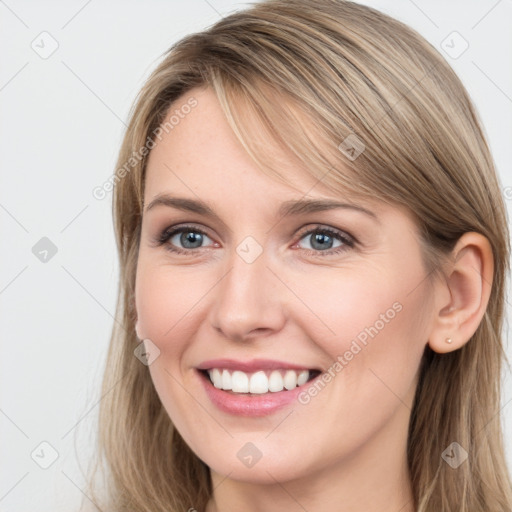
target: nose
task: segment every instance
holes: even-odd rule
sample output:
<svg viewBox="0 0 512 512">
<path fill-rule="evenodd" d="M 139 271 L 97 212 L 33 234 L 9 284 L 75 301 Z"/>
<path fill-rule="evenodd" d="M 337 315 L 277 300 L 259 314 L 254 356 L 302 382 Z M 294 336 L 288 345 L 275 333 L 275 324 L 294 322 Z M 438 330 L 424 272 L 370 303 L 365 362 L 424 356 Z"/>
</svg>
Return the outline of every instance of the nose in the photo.
<svg viewBox="0 0 512 512">
<path fill-rule="evenodd" d="M 234 250 L 229 263 L 229 270 L 215 288 L 210 315 L 210 322 L 214 329 L 226 338 L 236 341 L 242 341 L 256 337 L 265 337 L 279 331 L 283 326 L 286 320 L 285 304 L 283 300 L 287 290 L 283 284 L 276 276 L 276 272 L 271 270 L 265 250 L 255 261 L 250 262 L 246 261 Z"/>
</svg>

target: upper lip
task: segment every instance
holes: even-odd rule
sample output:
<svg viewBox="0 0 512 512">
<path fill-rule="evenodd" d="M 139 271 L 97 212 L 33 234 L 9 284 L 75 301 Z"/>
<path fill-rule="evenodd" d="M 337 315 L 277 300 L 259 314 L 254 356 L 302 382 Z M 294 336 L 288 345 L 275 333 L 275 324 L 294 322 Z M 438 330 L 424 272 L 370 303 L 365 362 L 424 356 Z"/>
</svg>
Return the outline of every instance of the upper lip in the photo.
<svg viewBox="0 0 512 512">
<path fill-rule="evenodd" d="M 239 361 L 225 358 L 223 359 L 218 359 L 208 360 L 203 362 L 197 366 L 197 369 L 202 370 L 208 370 L 214 368 L 237 370 L 249 373 L 259 370 L 288 369 L 299 370 L 308 370 L 315 369 L 308 366 L 300 365 L 282 361 L 265 359 L 255 359 L 248 361 Z"/>
</svg>

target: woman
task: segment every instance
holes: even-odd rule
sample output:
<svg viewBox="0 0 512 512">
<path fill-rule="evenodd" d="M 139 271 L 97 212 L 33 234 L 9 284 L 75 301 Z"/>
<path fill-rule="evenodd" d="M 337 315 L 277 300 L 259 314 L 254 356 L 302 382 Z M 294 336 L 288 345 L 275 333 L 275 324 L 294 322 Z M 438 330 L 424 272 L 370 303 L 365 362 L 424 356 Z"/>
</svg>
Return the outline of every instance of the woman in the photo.
<svg viewBox="0 0 512 512">
<path fill-rule="evenodd" d="M 119 157 L 115 182 L 114 214 L 121 269 L 118 312 L 123 328 L 114 327 L 109 353 L 100 412 L 100 447 L 109 482 L 105 508 L 110 511 L 324 510 L 329 511 L 509 512 L 512 508 L 511 480 L 505 462 L 499 413 L 503 310 L 509 246 L 505 212 L 493 163 L 470 99 L 456 75 L 436 50 L 410 28 L 370 8 L 341 0 L 270 0 L 226 17 L 207 30 L 187 37 L 174 46 L 144 86 L 135 105 Z"/>
</svg>

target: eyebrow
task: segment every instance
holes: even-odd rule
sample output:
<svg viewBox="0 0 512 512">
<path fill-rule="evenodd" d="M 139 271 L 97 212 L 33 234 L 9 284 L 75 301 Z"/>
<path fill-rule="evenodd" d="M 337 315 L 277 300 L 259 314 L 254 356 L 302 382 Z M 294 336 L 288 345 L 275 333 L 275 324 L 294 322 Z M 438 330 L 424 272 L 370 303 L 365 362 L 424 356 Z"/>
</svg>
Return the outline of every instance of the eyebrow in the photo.
<svg viewBox="0 0 512 512">
<path fill-rule="evenodd" d="M 379 222 L 377 215 L 370 210 L 359 205 L 337 201 L 330 199 L 301 199 L 297 200 L 289 200 L 282 203 L 278 211 L 278 216 L 283 217 L 325 211 L 335 209 L 351 209 L 363 213 Z M 222 220 L 206 202 L 200 200 L 178 197 L 174 197 L 167 194 L 158 194 L 149 204 L 145 209 L 146 212 L 158 206 L 163 206 L 175 208 L 184 211 L 194 212 L 216 220 L 224 225 Z"/>
</svg>

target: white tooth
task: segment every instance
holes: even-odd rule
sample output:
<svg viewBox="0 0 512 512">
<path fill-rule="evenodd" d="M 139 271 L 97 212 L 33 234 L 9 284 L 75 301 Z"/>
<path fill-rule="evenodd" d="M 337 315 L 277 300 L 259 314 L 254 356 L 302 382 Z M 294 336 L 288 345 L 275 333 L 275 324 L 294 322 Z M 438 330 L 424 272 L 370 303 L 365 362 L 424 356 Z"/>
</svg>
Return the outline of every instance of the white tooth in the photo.
<svg viewBox="0 0 512 512">
<path fill-rule="evenodd" d="M 294 389 L 297 385 L 297 376 L 296 372 L 292 370 L 288 370 L 285 374 L 284 379 L 284 387 L 288 390 L 290 390 Z"/>
<path fill-rule="evenodd" d="M 224 369 L 222 373 L 222 389 L 225 390 L 231 390 L 232 388 L 232 381 L 231 376 L 228 370 Z"/>
<path fill-rule="evenodd" d="M 274 392 L 278 392 L 283 390 L 284 388 L 283 379 L 280 371 L 276 370 L 274 370 L 271 374 L 269 379 L 268 386 L 269 391 Z"/>
<path fill-rule="evenodd" d="M 221 389 L 222 387 L 222 377 L 219 369 L 216 368 L 212 370 L 211 377 L 213 379 L 213 383 L 215 387 Z"/>
<path fill-rule="evenodd" d="M 249 383 L 249 393 L 255 393 L 260 394 L 268 392 L 268 379 L 264 371 L 259 371 L 251 375 Z"/>
<path fill-rule="evenodd" d="M 232 391 L 240 393 L 249 393 L 249 380 L 247 374 L 241 371 L 234 371 L 232 375 Z"/>
<path fill-rule="evenodd" d="M 300 386 L 306 383 L 309 377 L 309 372 L 308 370 L 304 370 L 299 373 L 297 380 L 297 385 Z"/>
<path fill-rule="evenodd" d="M 299 373 L 293 370 L 286 370 L 283 379 L 282 371 L 278 370 L 271 371 L 269 378 L 264 370 L 258 371 L 250 376 L 246 373 L 241 371 L 234 371 L 231 375 L 230 370 L 217 368 L 207 370 L 213 384 L 216 388 L 226 390 L 231 390 L 236 393 L 244 393 L 263 394 L 269 392 L 278 392 L 284 389 L 291 390 L 306 383 L 308 381 L 310 374 L 308 370 L 304 370 Z"/>
</svg>

